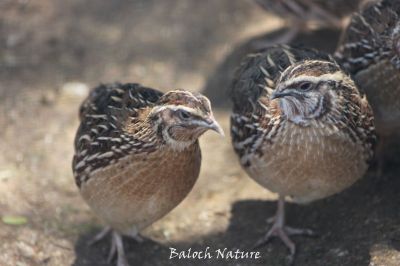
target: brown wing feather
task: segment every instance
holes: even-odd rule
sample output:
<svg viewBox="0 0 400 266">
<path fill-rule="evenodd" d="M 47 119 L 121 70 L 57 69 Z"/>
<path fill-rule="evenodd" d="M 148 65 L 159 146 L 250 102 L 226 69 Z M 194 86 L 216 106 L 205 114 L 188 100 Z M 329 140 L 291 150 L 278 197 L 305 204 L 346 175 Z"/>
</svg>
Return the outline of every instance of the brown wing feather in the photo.
<svg viewBox="0 0 400 266">
<path fill-rule="evenodd" d="M 147 127 L 150 126 L 140 119 L 140 114 L 147 108 L 153 106 L 162 95 L 161 92 L 148 88 L 143 87 L 138 84 L 117 84 L 101 85 L 94 89 L 83 103 L 79 111 L 80 115 L 81 123 L 76 134 L 75 142 L 75 153 L 72 166 L 78 187 L 84 181 L 88 179 L 90 172 L 103 167 L 129 154 L 133 151 L 138 152 L 149 152 L 154 149 L 155 137 L 150 136 L 155 133 Z M 125 127 L 127 123 L 136 125 L 136 127 L 146 134 L 126 134 Z"/>
</svg>

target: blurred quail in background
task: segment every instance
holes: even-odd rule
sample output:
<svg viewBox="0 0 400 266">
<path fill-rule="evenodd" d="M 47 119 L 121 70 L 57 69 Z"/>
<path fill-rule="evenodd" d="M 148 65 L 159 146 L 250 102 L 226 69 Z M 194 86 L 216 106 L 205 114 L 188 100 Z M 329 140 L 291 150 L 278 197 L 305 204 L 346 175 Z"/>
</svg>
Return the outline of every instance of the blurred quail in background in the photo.
<svg viewBox="0 0 400 266">
<path fill-rule="evenodd" d="M 372 1 L 361 11 L 352 16 L 351 22 L 345 31 L 337 51 L 336 56 L 339 62 L 352 76 L 359 88 L 365 92 L 372 107 L 374 112 L 376 127 L 380 140 L 377 153 L 380 166 L 382 169 L 384 143 L 400 131 L 400 1 L 396 0 L 384 0 L 382 1 Z"/>
<path fill-rule="evenodd" d="M 288 43 L 295 38 L 298 33 L 317 28 L 332 28 L 341 29 L 345 23 L 344 24 L 344 19 L 349 16 L 352 12 L 357 11 L 359 7 L 364 0 L 255 0 L 257 4 L 267 11 L 284 19 L 288 24 L 289 29 L 287 33 L 282 36 L 277 42 L 282 43 Z"/>
<path fill-rule="evenodd" d="M 112 260 L 116 251 L 118 256 L 117 266 L 128 265 L 124 252 L 121 234 L 137 238 L 140 231 L 165 215 L 180 203 L 192 188 L 199 174 L 201 161 L 201 155 L 198 139 L 204 132 L 210 129 L 222 134 L 222 129 L 213 117 L 209 100 L 200 94 L 179 90 L 171 91 L 164 94 L 158 91 L 135 84 L 101 85 L 94 89 L 82 105 L 80 111 L 80 124 L 75 141 L 75 155 L 73 159 L 73 170 L 76 183 L 84 199 L 98 217 L 109 226 L 94 238 L 93 242 L 100 240 L 110 231 L 112 232 L 112 244 L 108 260 Z"/>
<path fill-rule="evenodd" d="M 231 117 L 231 136 L 233 146 L 243 168 L 256 182 L 279 195 L 277 214 L 271 220 L 273 224 L 271 229 L 255 246 L 260 246 L 269 240 L 271 236 L 278 236 L 290 250 L 290 258 L 293 259 L 295 252 L 295 244 L 290 240 L 289 235 L 305 234 L 311 236 L 312 230 L 291 228 L 285 225 L 284 203 L 286 197 L 291 197 L 296 203 L 307 203 L 330 196 L 347 188 L 363 176 L 368 167 L 368 163 L 373 154 L 373 145 L 375 141 L 373 117 L 371 109 L 365 97 L 361 95 L 353 81 L 340 67 L 331 56 L 312 50 L 281 45 L 272 47 L 247 57 L 237 71 L 231 87 L 231 98 L 233 102 L 233 111 Z"/>
</svg>

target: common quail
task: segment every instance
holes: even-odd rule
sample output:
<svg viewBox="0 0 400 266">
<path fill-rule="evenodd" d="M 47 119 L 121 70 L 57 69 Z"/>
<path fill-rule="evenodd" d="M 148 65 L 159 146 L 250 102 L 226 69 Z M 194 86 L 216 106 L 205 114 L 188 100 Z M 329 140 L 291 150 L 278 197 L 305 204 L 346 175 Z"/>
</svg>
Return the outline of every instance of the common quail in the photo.
<svg viewBox="0 0 400 266">
<path fill-rule="evenodd" d="M 109 257 L 111 261 L 116 251 L 118 256 L 117 266 L 128 265 L 125 257 L 121 235 L 125 235 L 136 238 L 140 231 L 165 215 L 181 202 L 192 188 L 199 174 L 201 161 L 201 155 L 198 139 L 204 132 L 211 129 L 223 135 L 223 130 L 214 118 L 208 99 L 200 94 L 179 90 L 164 93 L 136 84 L 114 84 L 112 85 L 102 85 L 94 89 L 83 103 L 80 110 L 80 123 L 75 140 L 75 154 L 73 160 L 73 170 L 76 183 L 84 199 L 98 217 L 109 226 L 95 237 L 94 241 L 98 241 L 105 236 L 107 232 L 112 231 L 112 243 Z"/>
<path fill-rule="evenodd" d="M 289 31 L 278 41 L 281 43 L 289 43 L 299 32 L 307 30 L 311 28 L 342 28 L 343 24 L 343 19 L 350 15 L 352 12 L 356 11 L 364 0 L 255 0 L 257 4 L 267 11 L 272 13 L 284 19 L 289 25 Z"/>
<path fill-rule="evenodd" d="M 360 94 L 351 78 L 345 74 L 332 57 L 314 50 L 283 46 L 272 47 L 247 57 L 237 71 L 231 87 L 231 98 L 233 102 L 233 111 L 231 117 L 231 132 L 232 144 L 243 168 L 257 183 L 279 195 L 277 212 L 274 218 L 272 227 L 256 246 L 260 246 L 269 240 L 271 236 L 278 236 L 290 250 L 291 260 L 295 253 L 295 244 L 290 240 L 289 235 L 300 234 L 312 234 L 311 230 L 297 229 L 285 226 L 284 203 L 286 197 L 291 197 L 296 203 L 306 203 L 321 199 L 342 191 L 347 188 L 364 175 L 373 152 L 375 137 L 372 111 L 365 97 Z"/>
<path fill-rule="evenodd" d="M 381 151 L 385 147 L 384 142 L 400 130 L 400 1 L 396 0 L 384 0 L 382 1 L 375 1 L 365 6 L 363 10 L 353 15 L 350 24 L 343 34 L 341 42 L 335 55 L 339 62 L 352 76 L 359 88 L 365 92 L 373 109 L 376 123 L 377 134 L 381 137 L 379 147 Z M 382 152 L 379 152 L 378 159 L 382 165 Z"/>
</svg>

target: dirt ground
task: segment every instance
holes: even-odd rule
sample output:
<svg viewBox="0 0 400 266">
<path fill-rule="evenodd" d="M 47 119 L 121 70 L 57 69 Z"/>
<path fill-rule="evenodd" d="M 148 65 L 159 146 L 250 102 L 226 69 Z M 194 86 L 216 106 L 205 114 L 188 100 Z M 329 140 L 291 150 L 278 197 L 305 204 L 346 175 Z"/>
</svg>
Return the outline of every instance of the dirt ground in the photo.
<svg viewBox="0 0 400 266">
<path fill-rule="evenodd" d="M 261 40 L 272 43 L 282 22 L 259 9 L 251 0 L 162 0 L 125 1 L 1 0 L 0 6 L 0 217 L 15 215 L 27 218 L 27 222 L 18 226 L 0 222 L 0 265 L 8 266 L 39 265 L 105 265 L 109 243 L 104 242 L 92 247 L 87 247 L 87 240 L 101 229 L 101 224 L 81 199 L 73 180 L 71 166 L 74 134 L 78 124 L 77 115 L 78 106 L 90 88 L 102 82 L 137 82 L 166 91 L 173 88 L 182 88 L 206 93 L 215 105 L 217 118 L 228 133 L 229 104 L 226 92 L 232 72 L 242 56 L 251 51 Z M 224 260 L 169 260 L 169 248 L 198 250 L 223 248 L 249 250 L 267 228 L 266 219 L 274 214 L 276 196 L 254 183 L 240 168 L 230 145 L 229 135 L 224 139 L 214 133 L 207 133 L 201 140 L 203 159 L 201 175 L 192 192 L 175 210 L 142 233 L 146 240 L 141 245 L 129 239 L 125 240 L 127 256 L 132 265 L 287 265 L 287 249 L 278 241 L 274 240 L 268 245 L 260 249 L 262 259 Z M 312 228 L 320 234 L 314 238 L 294 237 L 299 249 L 295 265 L 368 265 L 381 266 L 400 265 L 400 178 L 400 159 L 398 146 L 394 145 L 383 176 L 378 178 L 373 167 L 363 179 L 347 191 L 324 200 L 303 206 L 287 204 L 289 225 Z M 302 36 L 297 42 L 331 51 L 335 46 L 338 36 L 338 32 L 323 31 Z"/>
</svg>

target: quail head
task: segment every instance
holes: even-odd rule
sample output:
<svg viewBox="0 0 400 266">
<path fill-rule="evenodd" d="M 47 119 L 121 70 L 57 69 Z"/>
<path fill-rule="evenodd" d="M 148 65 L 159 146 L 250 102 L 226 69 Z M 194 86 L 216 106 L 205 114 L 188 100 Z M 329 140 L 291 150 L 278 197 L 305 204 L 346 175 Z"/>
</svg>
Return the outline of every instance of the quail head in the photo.
<svg viewBox="0 0 400 266">
<path fill-rule="evenodd" d="M 400 1 L 396 0 L 384 0 L 382 1 L 374 1 L 365 6 L 361 11 L 353 15 L 350 23 L 343 35 L 339 46 L 335 55 L 339 62 L 352 76 L 359 88 L 365 92 L 373 109 L 376 123 L 376 128 L 377 132 L 380 137 L 380 149 L 383 145 L 382 142 L 393 135 L 400 130 Z"/>
<path fill-rule="evenodd" d="M 263 244 L 273 236 L 279 236 L 289 249 L 292 259 L 295 253 L 295 245 L 288 237 L 292 234 L 312 234 L 311 230 L 297 229 L 285 226 L 284 203 L 286 197 L 291 197 L 296 203 L 307 203 L 330 196 L 347 188 L 364 175 L 368 167 L 368 162 L 372 155 L 372 148 L 375 138 L 372 111 L 365 97 L 360 94 L 351 78 L 342 70 L 332 57 L 314 50 L 284 46 L 272 47 L 247 57 L 237 71 L 231 89 L 231 96 L 233 103 L 233 111 L 231 117 L 231 136 L 233 146 L 243 168 L 256 182 L 279 195 L 278 210 L 273 220 L 273 225 L 264 238 L 259 241 L 256 246 Z"/>
<path fill-rule="evenodd" d="M 182 201 L 192 188 L 199 174 L 201 161 L 201 156 L 198 139 L 205 131 L 212 129 L 223 135 L 222 129 L 214 118 L 208 99 L 200 94 L 179 90 L 171 91 L 164 94 L 158 91 L 135 84 L 115 84 L 100 86 L 94 89 L 82 105 L 80 111 L 80 122 L 75 141 L 75 155 L 73 159 L 73 170 L 76 183 L 84 199 L 96 215 L 109 226 L 94 238 L 94 242 L 104 237 L 108 231 L 112 231 L 112 244 L 109 256 L 110 261 L 117 251 L 117 266 L 127 265 L 121 235 L 137 238 L 139 232 L 169 212 Z"/>
</svg>

